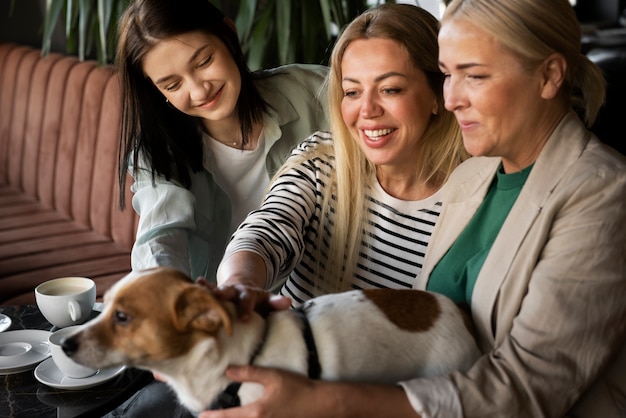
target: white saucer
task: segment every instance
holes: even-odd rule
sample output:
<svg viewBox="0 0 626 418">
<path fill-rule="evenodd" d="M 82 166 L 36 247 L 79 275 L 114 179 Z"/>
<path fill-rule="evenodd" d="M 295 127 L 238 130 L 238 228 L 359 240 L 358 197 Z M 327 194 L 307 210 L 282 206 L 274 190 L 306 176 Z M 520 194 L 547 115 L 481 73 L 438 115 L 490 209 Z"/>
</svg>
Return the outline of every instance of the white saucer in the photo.
<svg viewBox="0 0 626 418">
<path fill-rule="evenodd" d="M 12 322 L 11 318 L 3 314 L 0 314 L 0 332 L 2 332 L 6 330 L 10 327 Z"/>
<path fill-rule="evenodd" d="M 50 348 L 48 342 L 48 338 L 51 332 L 43 330 L 13 330 L 0 334 L 0 375 L 5 375 L 18 373 L 32 369 L 36 365 L 50 356 Z"/>
<path fill-rule="evenodd" d="M 94 375 L 84 378 L 72 378 L 64 375 L 57 367 L 52 358 L 49 358 L 36 367 L 34 374 L 35 378 L 40 382 L 48 386 L 59 389 L 74 390 L 85 389 L 102 384 L 112 379 L 117 376 L 125 370 L 124 366 L 113 368 L 98 370 Z"/>
</svg>

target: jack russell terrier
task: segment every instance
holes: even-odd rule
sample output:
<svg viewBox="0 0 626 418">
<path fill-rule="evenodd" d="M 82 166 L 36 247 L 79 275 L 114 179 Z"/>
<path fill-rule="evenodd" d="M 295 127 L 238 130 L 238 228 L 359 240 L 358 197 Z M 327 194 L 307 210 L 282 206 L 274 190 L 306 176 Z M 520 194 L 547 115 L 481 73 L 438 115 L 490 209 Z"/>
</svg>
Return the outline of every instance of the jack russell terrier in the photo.
<svg viewBox="0 0 626 418">
<path fill-rule="evenodd" d="M 145 369 L 163 375 L 184 407 L 195 413 L 208 408 L 228 407 L 228 398 L 238 398 L 243 406 L 262 396 L 263 386 L 253 383 L 234 384 L 225 374 L 227 366 L 250 364 L 285 369 L 318 379 L 393 384 L 401 380 L 444 374 L 454 370 L 467 370 L 480 355 L 468 318 L 454 302 L 442 295 L 419 290 L 356 290 L 322 296 L 307 301 L 301 309 L 271 312 L 266 318 L 256 314 L 244 322 L 238 319 L 234 303 L 217 300 L 206 286 L 194 283 L 181 272 L 165 268 L 156 268 L 128 275 L 116 283 L 105 295 L 103 312 L 64 341 L 64 351 L 77 362 L 95 368 L 105 368 L 123 365 Z"/>
</svg>

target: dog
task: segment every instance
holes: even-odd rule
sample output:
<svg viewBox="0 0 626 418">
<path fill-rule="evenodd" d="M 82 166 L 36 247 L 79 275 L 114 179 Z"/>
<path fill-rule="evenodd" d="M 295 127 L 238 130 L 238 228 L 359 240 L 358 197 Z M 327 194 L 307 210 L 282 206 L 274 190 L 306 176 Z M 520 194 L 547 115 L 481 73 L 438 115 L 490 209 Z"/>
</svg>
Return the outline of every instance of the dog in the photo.
<svg viewBox="0 0 626 418">
<path fill-rule="evenodd" d="M 274 311 L 263 317 L 256 313 L 246 322 L 238 319 L 234 303 L 218 300 L 207 286 L 195 283 L 183 273 L 167 268 L 158 268 L 129 274 L 111 287 L 104 297 L 104 309 L 100 315 L 83 325 L 63 342 L 64 351 L 78 363 L 100 369 L 123 365 L 160 373 L 177 395 L 179 402 L 193 413 L 228 406 L 220 403 L 224 398 L 238 398 L 242 406 L 262 396 L 263 386 L 253 383 L 235 384 L 224 375 L 227 366 L 251 364 L 282 369 L 326 380 L 393 384 L 406 379 L 444 374 L 456 370 L 467 370 L 480 355 L 468 318 L 454 302 L 442 295 L 419 290 L 355 290 L 318 297 L 305 302 L 300 310 Z"/>
</svg>

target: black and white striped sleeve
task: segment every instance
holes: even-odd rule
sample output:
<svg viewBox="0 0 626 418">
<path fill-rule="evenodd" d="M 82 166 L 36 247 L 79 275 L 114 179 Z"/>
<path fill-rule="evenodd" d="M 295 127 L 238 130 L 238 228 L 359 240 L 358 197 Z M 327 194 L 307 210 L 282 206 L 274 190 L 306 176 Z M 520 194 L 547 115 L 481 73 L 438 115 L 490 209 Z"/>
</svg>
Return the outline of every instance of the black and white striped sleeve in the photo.
<svg viewBox="0 0 626 418">
<path fill-rule="evenodd" d="M 272 286 L 279 279 L 286 276 L 300 261 L 304 252 L 306 230 L 313 222 L 317 223 L 324 191 L 328 184 L 334 165 L 334 158 L 327 153 L 320 154 L 317 150 L 323 144 L 329 145 L 332 141 L 329 133 L 318 132 L 308 138 L 294 150 L 290 158 L 301 161 L 275 180 L 260 208 L 250 213 L 232 236 L 225 253 L 224 259 L 236 252 L 244 250 L 256 252 L 265 260 L 267 271 L 266 286 Z"/>
</svg>

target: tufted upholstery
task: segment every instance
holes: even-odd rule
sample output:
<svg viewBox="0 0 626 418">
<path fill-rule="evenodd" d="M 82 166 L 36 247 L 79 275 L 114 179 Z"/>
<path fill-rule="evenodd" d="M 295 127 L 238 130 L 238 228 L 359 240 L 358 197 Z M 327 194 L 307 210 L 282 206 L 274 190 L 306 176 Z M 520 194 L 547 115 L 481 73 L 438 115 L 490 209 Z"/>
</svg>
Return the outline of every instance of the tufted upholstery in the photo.
<svg viewBox="0 0 626 418">
<path fill-rule="evenodd" d="M 116 170 L 119 127 L 119 88 L 115 72 L 92 61 L 80 62 L 74 57 L 57 54 L 42 58 L 38 49 L 9 43 L 0 43 L 0 305 L 34 302 L 34 289 L 39 283 L 53 278 L 73 275 L 90 277 L 95 280 L 99 297 L 117 280 L 130 270 L 130 253 L 138 218 L 132 209 L 118 210 L 118 191 Z"/>
</svg>

